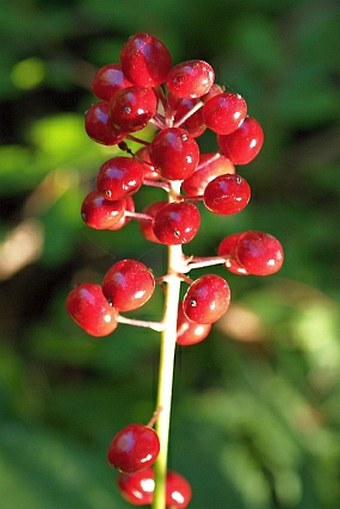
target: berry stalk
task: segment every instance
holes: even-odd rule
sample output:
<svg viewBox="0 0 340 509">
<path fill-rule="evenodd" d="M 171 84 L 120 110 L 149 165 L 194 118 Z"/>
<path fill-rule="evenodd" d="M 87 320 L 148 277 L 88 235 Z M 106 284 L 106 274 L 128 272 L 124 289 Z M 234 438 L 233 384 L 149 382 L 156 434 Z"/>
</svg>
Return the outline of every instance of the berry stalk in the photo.
<svg viewBox="0 0 340 509">
<path fill-rule="evenodd" d="M 165 509 L 166 505 L 166 484 L 168 453 L 172 395 L 174 364 L 177 330 L 177 317 L 180 293 L 181 280 L 178 274 L 177 268 L 182 264 L 183 256 L 182 245 L 170 245 L 168 248 L 168 265 L 165 295 L 163 323 L 163 331 L 161 336 L 157 402 L 156 408 L 161 409 L 155 426 L 160 442 L 160 452 L 154 466 L 155 478 L 155 488 L 152 509 Z M 172 190 L 175 195 L 178 192 L 176 180 L 172 184 Z M 170 192 L 168 201 L 172 200 Z"/>
</svg>

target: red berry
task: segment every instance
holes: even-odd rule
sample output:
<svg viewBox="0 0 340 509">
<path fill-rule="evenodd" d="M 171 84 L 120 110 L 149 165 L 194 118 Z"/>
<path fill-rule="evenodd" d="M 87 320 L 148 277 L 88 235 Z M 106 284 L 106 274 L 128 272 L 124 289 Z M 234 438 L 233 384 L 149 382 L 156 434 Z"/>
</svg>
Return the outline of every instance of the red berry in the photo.
<svg viewBox="0 0 340 509">
<path fill-rule="evenodd" d="M 239 165 L 249 164 L 259 153 L 263 144 L 264 136 L 262 128 L 258 122 L 253 117 L 247 117 L 236 131 L 228 135 L 218 135 L 217 140 L 223 154 L 231 160 L 234 164 Z"/>
<path fill-rule="evenodd" d="M 120 90 L 116 92 L 110 102 L 110 114 L 112 123 L 117 129 L 121 129 L 128 132 L 134 132 L 139 130 L 146 126 L 149 121 L 156 113 L 158 101 L 153 89 L 139 86 L 132 86 Z"/>
<path fill-rule="evenodd" d="M 130 194 L 136 193 L 142 184 L 144 171 L 143 171 L 143 164 L 132 158 L 122 157 L 116 157 L 107 161 L 100 167 L 97 179 L 97 190 L 108 200 L 114 201 L 125 197 Z"/>
<path fill-rule="evenodd" d="M 130 474 L 124 473 L 119 473 L 118 480 L 118 487 L 122 496 L 130 503 L 137 506 L 148 505 L 152 504 L 154 490 L 155 486 L 153 469 L 151 467 Z"/>
<path fill-rule="evenodd" d="M 105 101 L 109 101 L 115 93 L 119 90 L 133 85 L 124 75 L 120 64 L 108 64 L 98 69 L 93 79 L 92 86 L 93 93 L 99 98 Z"/>
<path fill-rule="evenodd" d="M 230 300 L 230 289 L 226 281 L 222 277 L 215 275 L 209 274 L 199 278 L 192 283 L 185 294 L 183 301 L 183 310 L 188 319 L 194 322 L 202 324 L 210 324 L 215 322 L 225 313 L 229 306 Z"/>
<path fill-rule="evenodd" d="M 235 174 L 235 167 L 226 157 L 220 154 L 212 153 L 207 153 L 205 154 L 201 154 L 198 166 L 192 175 L 183 181 L 182 188 L 186 195 L 191 197 L 202 195 L 208 183 L 218 176 L 224 174 Z"/>
<path fill-rule="evenodd" d="M 109 105 L 107 102 L 101 102 L 92 105 L 85 114 L 85 129 L 88 136 L 97 142 L 106 145 L 114 145 L 120 143 L 128 135 L 119 129 L 115 129 L 112 125 L 110 116 Z"/>
<path fill-rule="evenodd" d="M 167 48 L 164 43 L 152 35 L 147 33 L 138 33 L 130 37 L 123 47 L 120 56 L 123 72 L 132 83 L 142 86 L 154 87 L 164 83 L 169 70 L 171 67 L 171 57 Z"/>
<path fill-rule="evenodd" d="M 184 313 L 181 304 L 178 309 L 177 328 L 177 338 L 176 340 L 177 344 L 184 346 L 192 345 L 198 343 L 202 341 L 207 337 L 210 332 L 211 328 L 211 324 L 202 324 L 193 322 L 188 319 Z"/>
<path fill-rule="evenodd" d="M 182 180 L 189 177 L 195 169 L 199 160 L 199 147 L 196 141 L 190 136 L 186 130 L 179 128 L 166 128 L 159 132 L 155 137 L 150 146 L 150 158 L 153 164 L 164 178 L 172 180 Z"/>
<path fill-rule="evenodd" d="M 192 493 L 191 486 L 185 478 L 179 474 L 173 471 L 168 471 L 166 481 L 166 504 L 168 508 L 175 509 L 184 509 L 188 506 L 190 502 L 192 497 Z"/>
<path fill-rule="evenodd" d="M 200 222 L 200 215 L 198 209 L 193 203 L 185 202 L 181 202 L 177 203 L 169 203 L 160 209 L 155 216 L 154 227 L 153 227 L 155 235 L 162 244 L 169 245 L 175 245 L 188 243 L 193 239 L 199 230 Z"/>
<path fill-rule="evenodd" d="M 131 212 L 135 212 L 135 205 L 132 197 L 130 196 L 126 196 L 126 197 L 121 200 L 123 200 L 125 204 L 125 208 L 124 215 L 120 218 L 118 222 L 108 228 L 110 230 L 116 231 L 122 229 L 131 219 L 130 217 L 126 217 L 125 213 L 126 211 Z"/>
<path fill-rule="evenodd" d="M 247 105 L 245 100 L 241 96 L 241 95 L 229 92 L 225 92 L 214 96 L 205 102 L 203 109 L 203 116 L 206 126 L 216 133 L 222 135 L 230 134 L 239 128 L 246 116 L 247 110 Z"/>
<path fill-rule="evenodd" d="M 213 68 L 206 62 L 202 60 L 192 60 L 188 61 L 182 62 L 172 68 L 169 73 L 166 80 L 166 84 L 171 93 L 176 96 L 182 98 L 199 98 L 207 93 L 214 82 L 215 76 Z"/>
<path fill-rule="evenodd" d="M 154 277 L 147 267 L 142 263 L 138 261 L 130 259 L 124 259 L 114 264 L 105 275 L 102 284 L 103 292 L 106 297 L 117 310 L 122 311 L 130 311 L 138 308 L 145 304 L 152 295 L 155 287 L 155 282 Z"/>
<path fill-rule="evenodd" d="M 81 211 L 81 217 L 86 224 L 92 228 L 100 230 L 107 229 L 117 224 L 124 215 L 125 207 L 125 201 L 124 199 L 113 201 L 105 200 L 99 192 L 93 191 L 86 196 L 82 204 Z"/>
<path fill-rule="evenodd" d="M 273 274 L 280 270 L 282 266 L 284 257 L 282 245 L 277 239 L 270 234 L 258 231 L 248 231 L 241 236 L 237 244 L 236 251 L 236 258 L 238 263 L 250 274 L 260 276 L 264 276 Z"/>
<path fill-rule="evenodd" d="M 68 295 L 66 302 L 66 307 L 69 314 L 76 323 L 89 334 L 93 336 L 100 337 L 111 334 L 117 328 L 117 310 L 112 307 L 108 302 L 103 293 L 100 285 L 92 283 L 84 283 L 75 287 Z"/>
<path fill-rule="evenodd" d="M 157 243 L 161 243 L 155 235 L 153 228 L 154 224 L 154 220 L 150 221 L 140 221 L 139 226 L 140 226 L 140 230 L 143 236 L 148 240 Z M 154 218 L 158 211 L 165 206 L 168 202 L 164 201 L 161 201 L 150 204 L 143 210 L 143 213 L 148 215 Z"/>
<path fill-rule="evenodd" d="M 204 193 L 204 203 L 207 208 L 215 214 L 226 215 L 230 215 L 239 212 L 245 208 L 249 201 L 251 196 L 251 190 L 249 185 L 245 179 L 238 175 L 234 174 L 219 175 L 206 186 Z"/>
<path fill-rule="evenodd" d="M 237 248 L 238 244 L 244 233 L 236 233 L 228 236 L 221 241 L 218 247 L 218 255 L 226 257 L 225 267 L 231 272 L 235 274 L 242 275 L 249 275 L 243 266 L 240 265 L 237 259 Z"/>
<path fill-rule="evenodd" d="M 111 443 L 108 450 L 108 460 L 110 465 L 124 472 L 129 473 L 145 469 L 154 463 L 159 453 L 160 447 L 159 439 L 157 434 L 153 429 L 142 424 L 129 424 L 116 434 Z"/>
</svg>

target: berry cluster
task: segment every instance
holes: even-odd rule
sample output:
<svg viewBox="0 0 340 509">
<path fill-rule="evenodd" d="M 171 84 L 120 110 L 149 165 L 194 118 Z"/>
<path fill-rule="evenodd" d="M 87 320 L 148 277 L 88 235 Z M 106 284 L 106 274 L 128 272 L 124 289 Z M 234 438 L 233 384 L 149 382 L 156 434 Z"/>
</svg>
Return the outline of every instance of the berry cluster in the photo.
<svg viewBox="0 0 340 509">
<path fill-rule="evenodd" d="M 251 196 L 250 185 L 234 168 L 251 162 L 258 154 L 263 144 L 263 131 L 256 119 L 248 115 L 247 103 L 243 97 L 216 84 L 214 69 L 204 60 L 191 60 L 172 65 L 170 53 L 161 41 L 148 33 L 138 33 L 130 38 L 121 49 L 120 63 L 108 64 L 98 70 L 93 79 L 93 93 L 99 99 L 85 114 L 85 128 L 88 135 L 97 142 L 109 146 L 118 145 L 122 153 L 101 164 L 96 179 L 96 187 L 85 198 L 81 207 L 81 217 L 89 227 L 100 230 L 120 230 L 132 219 L 139 222 L 140 232 L 147 240 L 168 246 L 169 254 L 168 274 L 156 279 L 143 263 L 130 259 L 119 260 L 105 274 L 101 284 L 81 283 L 69 293 L 66 305 L 72 319 L 89 334 L 98 337 L 106 336 L 115 330 L 119 322 L 149 327 L 166 334 L 171 319 L 177 321 L 177 345 L 192 345 L 205 339 L 216 321 L 227 311 L 230 301 L 230 287 L 223 277 L 210 273 L 193 280 L 186 275 L 193 269 L 221 264 L 233 274 L 265 276 L 277 272 L 283 264 L 283 250 L 279 241 L 269 234 L 257 230 L 230 234 L 220 242 L 216 256 L 202 258 L 184 255 L 181 246 L 190 242 L 199 231 L 201 219 L 200 206 L 215 214 L 227 216 L 241 212 L 249 203 Z M 109 446 L 108 457 L 110 465 L 119 469 L 118 486 L 124 497 L 134 505 L 146 505 L 152 503 L 157 484 L 152 466 L 164 447 L 152 425 L 130 424 L 117 433 Z M 175 314 L 158 322 L 144 322 L 125 317 L 120 314 L 137 309 L 151 298 L 157 282 L 167 288 L 166 299 L 176 300 Z M 176 472 L 166 471 L 163 478 L 165 506 L 174 509 L 186 508 L 191 498 L 191 490 L 187 481 Z M 165 192 L 164 200 L 149 204 L 140 212 L 136 211 L 133 197 L 143 185 L 157 187 Z M 218 148 L 217 152 L 201 153 L 198 139 L 207 129 L 215 133 Z M 154 126 L 154 137 L 150 143 L 133 134 L 148 125 Z M 180 303 L 179 287 L 182 282 L 189 285 Z M 134 153 L 129 146 L 129 141 L 137 142 L 142 146 Z M 176 278 L 179 283 L 172 291 L 172 278 Z M 162 412 L 163 401 L 158 408 Z"/>
</svg>

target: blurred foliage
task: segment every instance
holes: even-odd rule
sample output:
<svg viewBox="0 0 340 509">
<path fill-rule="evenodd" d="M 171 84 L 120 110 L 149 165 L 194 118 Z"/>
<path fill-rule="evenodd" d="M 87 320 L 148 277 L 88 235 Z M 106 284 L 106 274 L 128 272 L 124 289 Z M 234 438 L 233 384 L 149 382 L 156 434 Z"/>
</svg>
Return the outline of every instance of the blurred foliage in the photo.
<svg viewBox="0 0 340 509">
<path fill-rule="evenodd" d="M 65 315 L 64 298 L 75 281 L 99 281 L 112 262 L 124 256 L 142 259 L 159 275 L 164 271 L 165 255 L 162 247 L 148 244 L 140 237 L 135 223 L 114 234 L 90 231 L 82 223 L 78 211 L 82 198 L 92 185 L 98 166 L 116 152 L 89 141 L 83 131 L 83 112 L 94 100 L 89 90 L 96 67 L 117 60 L 122 43 L 135 31 L 150 31 L 166 42 L 175 62 L 190 58 L 205 58 L 217 69 L 218 81 L 241 93 L 248 101 L 251 113 L 263 123 L 267 144 L 256 161 L 241 171 L 253 187 L 253 201 L 243 213 L 227 219 L 203 213 L 203 229 L 185 252 L 206 255 L 216 252 L 216 245 L 226 234 L 251 228 L 270 232 L 281 240 L 287 253 L 284 267 L 279 275 L 264 279 L 227 276 L 233 292 L 233 305 L 225 318 L 218 323 L 207 341 L 194 347 L 180 349 L 177 353 L 170 464 L 189 478 L 194 490 L 192 506 L 198 509 L 334 509 L 339 507 L 340 483 L 339 197 L 340 81 L 339 9 L 337 1 L 289 0 L 212 0 L 208 3 L 201 0 L 95 0 L 2 0 L 0 24 L 0 137 L 0 211 L 1 338 L 0 347 L 0 491 L 2 508 L 122 509 L 129 506 L 119 497 L 115 484 L 116 473 L 106 468 L 106 448 L 116 430 L 130 421 L 147 422 L 153 411 L 158 363 L 158 334 L 121 325 L 112 338 L 94 341 L 81 332 Z M 161 292 L 136 315 L 157 320 L 161 312 Z M 152 189 L 138 195 L 137 208 L 160 195 Z M 9 271 L 11 264 L 22 251 L 28 258 L 18 270 Z M 211 136 L 201 141 L 203 150 L 215 150 Z"/>
</svg>

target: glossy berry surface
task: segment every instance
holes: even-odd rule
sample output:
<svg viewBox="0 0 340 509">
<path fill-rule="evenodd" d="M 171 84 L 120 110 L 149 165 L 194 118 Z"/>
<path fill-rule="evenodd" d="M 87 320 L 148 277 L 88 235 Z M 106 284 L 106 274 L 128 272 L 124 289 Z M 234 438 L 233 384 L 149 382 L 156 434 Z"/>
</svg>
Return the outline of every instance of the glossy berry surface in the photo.
<svg viewBox="0 0 340 509">
<path fill-rule="evenodd" d="M 240 127 L 232 133 L 228 135 L 218 135 L 217 138 L 218 144 L 223 154 L 227 157 L 236 165 L 245 165 L 255 159 L 262 147 L 264 139 L 264 136 L 262 128 L 258 122 L 252 117 L 246 117 Z"/>
<path fill-rule="evenodd" d="M 182 305 L 180 305 L 178 309 L 177 328 L 177 336 L 176 341 L 178 345 L 185 346 L 193 345 L 202 341 L 208 336 L 211 330 L 211 324 L 202 324 L 193 322 L 189 320 L 186 316 L 183 311 Z"/>
<path fill-rule="evenodd" d="M 102 284 L 103 292 L 106 297 L 115 308 L 120 311 L 130 311 L 138 308 L 145 304 L 152 295 L 155 287 L 155 282 L 154 277 L 147 267 L 142 263 L 138 261 L 130 259 L 124 259 L 114 264 L 105 275 Z"/>
<path fill-rule="evenodd" d="M 155 137 L 150 146 L 150 159 L 157 170 L 164 178 L 171 180 L 182 180 L 190 176 L 194 171 L 197 166 L 199 159 L 199 147 L 196 141 L 189 134 L 186 130 L 179 128 L 167 128 L 159 132 Z"/>
<path fill-rule="evenodd" d="M 235 166 L 224 156 L 217 153 L 204 153 L 206 154 L 201 154 L 198 166 L 194 173 L 189 178 L 185 179 L 182 185 L 182 189 L 187 196 L 198 196 L 203 194 L 209 182 L 210 182 L 218 176 L 225 174 L 235 174 Z"/>
<path fill-rule="evenodd" d="M 132 194 L 138 190 L 142 184 L 144 172 L 143 164 L 132 158 L 122 157 L 115 157 L 105 162 L 100 168 L 97 177 L 97 190 L 108 200 L 118 200 L 125 197 L 127 195 Z"/>
<path fill-rule="evenodd" d="M 93 105 L 89 108 L 85 114 L 85 131 L 90 138 L 99 143 L 110 146 L 120 143 L 125 138 L 127 134 L 119 129 L 114 128 L 111 122 L 109 104 L 106 102 L 101 102 Z"/>
<path fill-rule="evenodd" d="M 89 227 L 100 230 L 108 229 L 117 224 L 124 215 L 125 209 L 125 201 L 124 199 L 113 201 L 106 200 L 98 191 L 93 191 L 87 195 L 83 201 L 81 208 L 81 216 L 83 220 Z"/>
<path fill-rule="evenodd" d="M 118 476 L 117 482 L 119 490 L 124 499 L 133 505 L 140 506 L 152 504 L 154 490 L 155 486 L 153 469 L 150 467 L 143 470 L 128 474 L 121 472 Z"/>
<path fill-rule="evenodd" d="M 108 460 L 111 466 L 117 468 L 122 471 L 128 473 L 135 472 L 146 468 L 152 465 L 157 458 L 160 449 L 160 445 L 158 436 L 154 429 L 141 424 L 135 423 L 126 426 L 116 434 L 111 443 L 108 450 Z"/>
<path fill-rule="evenodd" d="M 110 103 L 110 115 L 113 126 L 124 131 L 133 132 L 137 131 L 143 128 L 155 114 L 157 109 L 157 98 L 153 90 L 150 88 L 138 86 L 133 86 L 122 89 L 115 93 Z"/>
<path fill-rule="evenodd" d="M 143 180 L 143 181 L 148 180 L 159 180 L 160 176 L 151 162 L 149 154 L 149 148 L 150 147 L 146 146 L 138 150 L 135 155 L 136 159 L 143 164 L 144 173 Z"/>
<path fill-rule="evenodd" d="M 214 71 L 210 64 L 202 60 L 189 60 L 175 65 L 170 71 L 166 80 L 166 84 L 171 93 L 176 96 L 182 98 L 198 98 L 204 95 L 208 92 L 214 81 L 215 77 Z"/>
<path fill-rule="evenodd" d="M 193 203 L 185 202 L 180 202 L 178 203 L 169 203 L 160 209 L 155 216 L 153 229 L 155 235 L 162 244 L 169 245 L 175 245 L 188 243 L 193 239 L 199 230 L 200 222 L 200 215 L 198 209 Z"/>
<path fill-rule="evenodd" d="M 230 289 L 228 284 L 222 277 L 210 274 L 200 277 L 191 284 L 186 293 L 183 300 L 183 310 L 188 319 L 197 323 L 210 324 L 216 322 L 228 309 L 230 301 Z"/>
<path fill-rule="evenodd" d="M 242 235 L 238 242 L 236 250 L 236 257 L 237 261 L 247 272 L 249 274 L 260 276 L 264 276 L 273 274 L 280 270 L 282 266 L 284 258 L 283 249 L 281 243 L 273 236 L 267 233 L 256 231 L 248 231 Z"/>
<path fill-rule="evenodd" d="M 195 138 L 201 136 L 205 132 L 206 128 L 205 122 L 203 117 L 202 108 L 199 109 L 194 113 L 188 116 L 189 112 L 196 106 L 199 101 L 198 99 L 194 99 L 186 98 L 183 99 L 175 98 L 174 103 L 173 111 L 175 112 L 174 119 L 174 124 L 179 126 L 187 131 L 191 136 Z M 171 96 L 169 93 L 168 98 L 168 103 Z M 186 115 L 188 117 L 185 119 Z"/>
<path fill-rule="evenodd" d="M 164 201 L 160 201 L 151 204 L 146 207 L 143 211 L 143 213 L 149 215 L 152 219 L 152 221 L 140 221 L 139 226 L 140 226 L 140 230 L 143 236 L 148 240 L 157 243 L 161 243 L 155 235 L 153 227 L 154 225 L 154 218 L 160 209 L 164 207 L 168 202 Z"/>
<path fill-rule="evenodd" d="M 192 492 L 191 487 L 188 481 L 181 475 L 176 472 L 172 471 L 168 471 L 166 479 L 166 504 L 168 508 L 175 509 L 185 509 L 189 504 L 191 500 L 192 496 Z"/>
<path fill-rule="evenodd" d="M 234 174 L 229 174 L 225 175 L 221 175 L 212 180 L 205 189 L 203 197 L 204 197 L 204 204 L 208 209 L 216 214 L 225 215 L 231 215 L 241 211 L 246 207 L 249 202 L 251 195 L 251 190 L 249 185 L 245 179 L 238 175 Z"/>
<path fill-rule="evenodd" d="M 153 35 L 146 33 L 138 33 L 130 37 L 121 50 L 120 57 L 123 71 L 126 76 L 133 84 L 148 87 L 154 87 L 164 83 L 171 66 L 171 56 L 165 44 Z"/>
<path fill-rule="evenodd" d="M 202 111 L 205 125 L 217 134 L 226 135 L 231 133 L 240 127 L 247 114 L 247 106 L 246 102 L 241 95 L 229 92 L 225 92 L 214 96 L 205 103 Z"/>
<path fill-rule="evenodd" d="M 117 326 L 117 312 L 108 302 L 103 293 L 100 285 L 92 283 L 82 283 L 74 288 L 68 295 L 66 302 L 66 307 L 69 314 L 74 321 L 84 330 L 90 335 L 97 337 L 107 336 L 113 332 Z"/>
<path fill-rule="evenodd" d="M 132 86 L 132 84 L 125 76 L 123 72 L 120 64 L 108 64 L 98 69 L 93 79 L 92 86 L 93 93 L 99 98 L 105 101 L 109 101 L 118 90 L 128 87 Z"/>
</svg>

